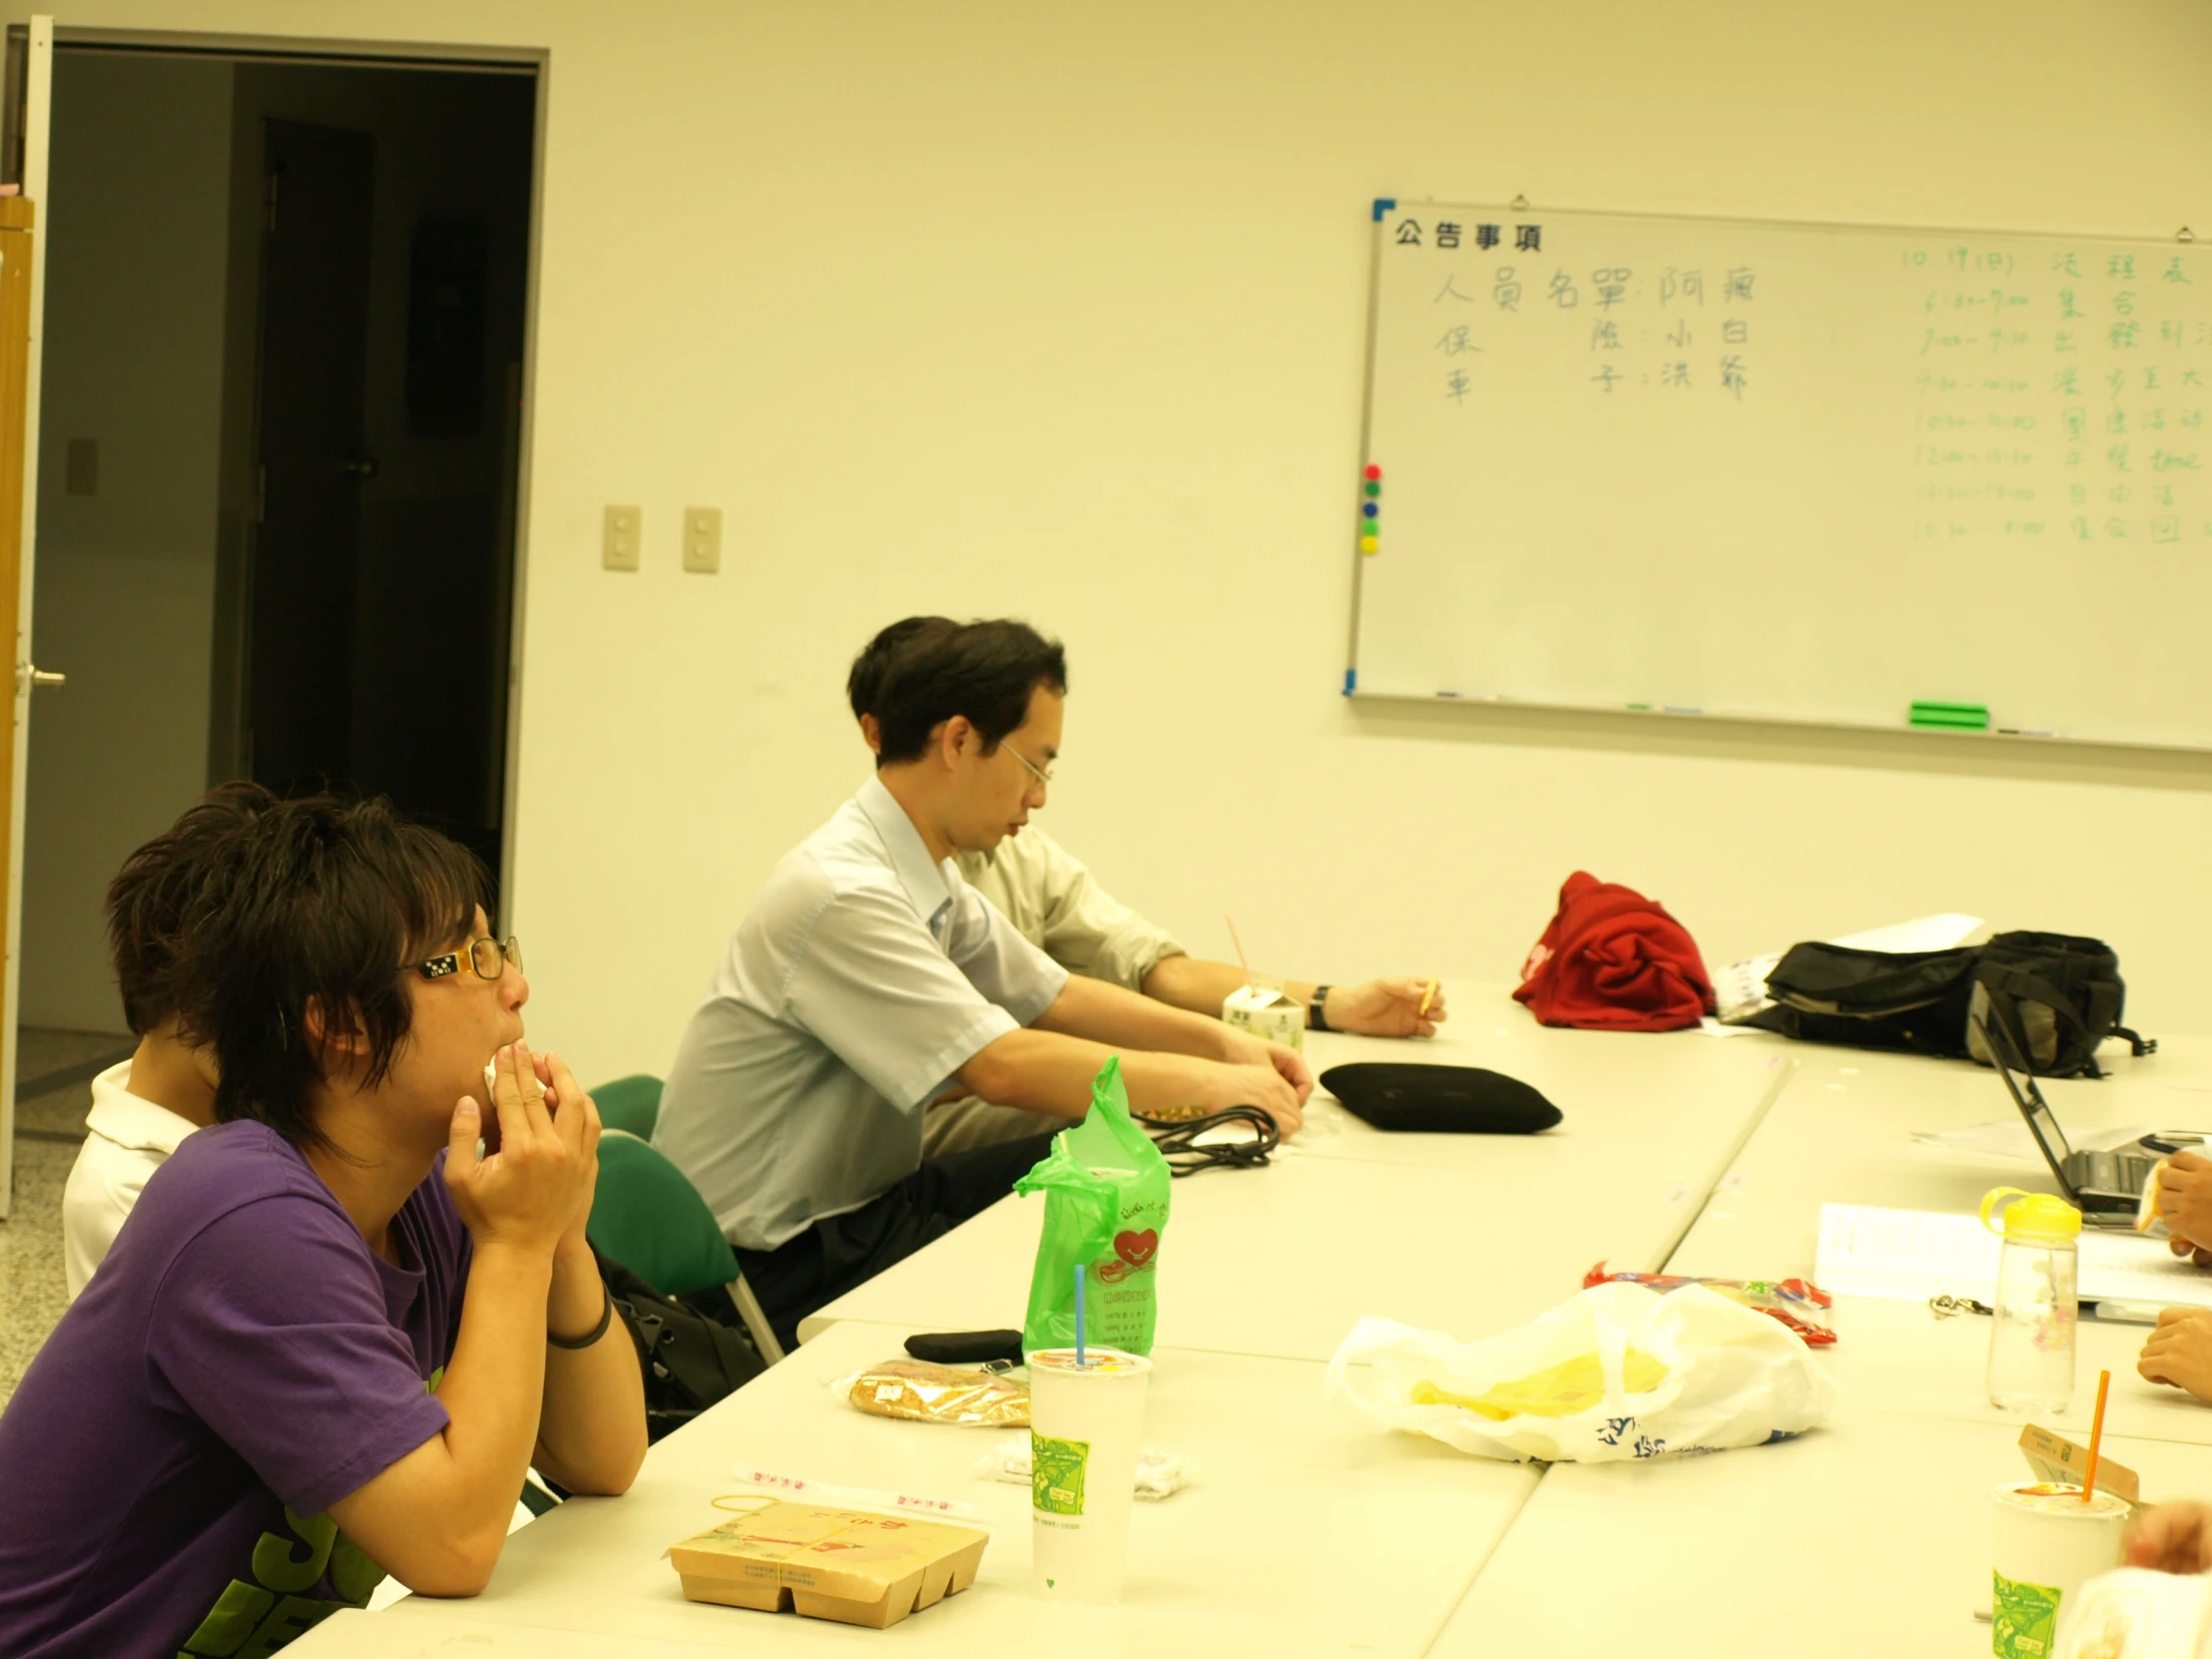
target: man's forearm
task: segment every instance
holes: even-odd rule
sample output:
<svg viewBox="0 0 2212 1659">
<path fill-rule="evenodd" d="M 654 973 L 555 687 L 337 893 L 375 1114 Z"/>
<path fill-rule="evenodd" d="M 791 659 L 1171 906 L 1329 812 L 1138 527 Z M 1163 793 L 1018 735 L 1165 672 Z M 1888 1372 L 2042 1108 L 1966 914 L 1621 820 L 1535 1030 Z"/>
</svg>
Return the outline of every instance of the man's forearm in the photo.
<svg viewBox="0 0 2212 1659">
<path fill-rule="evenodd" d="M 547 1344 L 542 1410 L 534 1462 L 547 1477 L 571 1491 L 611 1496 L 628 1489 L 647 1447 L 642 1381 L 635 1350 L 617 1316 L 603 1337 L 584 1350 L 564 1350 Z M 607 1312 L 607 1291 L 588 1248 L 563 1249 L 557 1253 L 546 1305 L 546 1335 L 574 1340 L 589 1336 Z"/>
<path fill-rule="evenodd" d="M 1124 1050 L 1084 1038 L 1037 1030 L 1018 1030 L 996 1039 L 961 1069 L 960 1077 L 978 1094 L 996 1104 L 1022 1108 L 1039 1114 L 1040 1134 L 1081 1118 L 1090 1106 L 1094 1079 L 1107 1060 L 1117 1055 L 1132 1109 L 1141 1113 L 1188 1105 L 1210 1099 L 1208 1062 L 1178 1054 Z"/>
<path fill-rule="evenodd" d="M 1219 1018 L 1224 1000 L 1247 982 L 1245 973 L 1235 965 L 1197 959 L 1186 955 L 1165 957 L 1143 978 L 1143 995 L 1201 1015 Z M 1318 987 L 1314 982 L 1284 981 L 1283 990 L 1302 1010 L 1309 1005 Z"/>
<path fill-rule="evenodd" d="M 1056 999 L 1035 1022 L 1035 1028 L 1095 1042 L 1125 1051 L 1133 1049 L 1219 1060 L 1228 1057 L 1223 1027 L 1219 1022 L 1108 983 L 1074 975 Z"/>
</svg>

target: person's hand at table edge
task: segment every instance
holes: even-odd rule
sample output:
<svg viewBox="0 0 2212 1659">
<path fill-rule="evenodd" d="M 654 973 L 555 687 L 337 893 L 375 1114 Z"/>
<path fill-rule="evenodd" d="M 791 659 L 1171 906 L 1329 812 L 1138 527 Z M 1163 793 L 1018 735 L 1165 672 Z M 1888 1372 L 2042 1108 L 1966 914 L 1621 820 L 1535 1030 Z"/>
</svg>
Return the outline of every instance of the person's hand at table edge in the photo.
<svg viewBox="0 0 2212 1659">
<path fill-rule="evenodd" d="M 2138 1373 L 2148 1381 L 2181 1387 L 2199 1398 L 2212 1401 L 2212 1310 L 2188 1308 L 2164 1308 L 2138 1359 Z"/>
<path fill-rule="evenodd" d="M 2196 1152 L 2178 1151 L 2160 1163 L 2156 1177 L 2158 1205 L 2171 1235 L 2171 1247 L 2176 1256 L 2190 1256 L 2198 1267 L 2212 1266 L 2212 1160 Z"/>
<path fill-rule="evenodd" d="M 1438 1024 L 1447 1017 L 1440 982 L 1431 977 L 1398 976 L 1374 978 L 1360 985 L 1332 985 L 1324 1002 L 1324 1017 L 1332 1030 L 1382 1037 L 1432 1037 Z M 1421 1012 L 1424 998 L 1428 1001 L 1426 1013 Z"/>
<path fill-rule="evenodd" d="M 2158 1504 L 2138 1512 L 2127 1528 L 2123 1549 L 2127 1565 L 2192 1576 L 2212 1568 L 2212 1506 L 2188 1500 Z"/>
</svg>

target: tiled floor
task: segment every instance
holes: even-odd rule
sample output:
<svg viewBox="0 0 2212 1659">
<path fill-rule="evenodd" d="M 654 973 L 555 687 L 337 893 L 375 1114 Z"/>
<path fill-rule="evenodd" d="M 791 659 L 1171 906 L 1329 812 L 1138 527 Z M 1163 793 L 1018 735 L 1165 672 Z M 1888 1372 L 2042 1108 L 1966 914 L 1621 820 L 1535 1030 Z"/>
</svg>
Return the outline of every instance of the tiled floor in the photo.
<svg viewBox="0 0 2212 1659">
<path fill-rule="evenodd" d="M 120 1035 L 23 1028 L 19 1033 L 18 1066 L 19 1085 L 12 1208 L 6 1223 L 0 1223 L 0 1404 L 4 1402 L 67 1305 L 62 1260 L 60 1210 L 62 1190 L 82 1138 L 92 1072 L 130 1053 L 131 1039 Z M 36 1094 L 21 1093 L 21 1085 L 38 1086 L 48 1084 Z"/>
</svg>

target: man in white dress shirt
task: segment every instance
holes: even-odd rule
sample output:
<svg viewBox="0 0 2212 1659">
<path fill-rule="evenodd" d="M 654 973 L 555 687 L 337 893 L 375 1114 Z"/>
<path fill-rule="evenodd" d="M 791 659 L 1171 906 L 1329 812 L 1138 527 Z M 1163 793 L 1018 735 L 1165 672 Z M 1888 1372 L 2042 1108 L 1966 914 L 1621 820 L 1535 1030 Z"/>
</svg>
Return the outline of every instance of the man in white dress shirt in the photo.
<svg viewBox="0 0 2212 1659">
<path fill-rule="evenodd" d="M 1048 1136 L 1086 1112 L 1094 1074 L 1116 1052 L 1135 1107 L 1259 1105 L 1293 1134 L 1312 1080 L 1297 1054 L 1101 981 L 1067 974 L 959 876 L 957 854 L 993 847 L 1045 803 L 1050 765 L 1059 752 L 1067 678 L 1063 652 L 1020 622 L 980 622 L 956 628 L 901 658 L 876 699 L 881 738 L 877 777 L 782 862 L 739 928 L 688 1026 L 667 1080 L 653 1141 L 683 1169 L 716 1212 L 773 1324 L 788 1338 L 801 1318 L 994 1202 L 1045 1153 Z M 1033 1115 L 1034 1137 L 925 1160 L 922 1115 L 934 1098 L 960 1088 Z"/>
<path fill-rule="evenodd" d="M 1023 935 L 1072 972 L 1100 978 L 1195 1013 L 1218 1016 L 1225 999 L 1247 981 L 1240 966 L 1193 957 L 1166 931 L 1104 890 L 1089 868 L 1033 823 L 987 851 L 961 851 L 957 860 L 963 877 L 993 903 Z M 1286 980 L 1285 992 L 1306 1009 L 1308 1028 L 1386 1037 L 1429 1037 L 1446 1017 L 1445 1002 L 1432 977 L 1395 975 L 1351 985 Z M 884 627 L 854 660 L 847 678 L 848 703 L 870 750 L 880 747 L 874 702 L 897 654 L 959 626 L 946 617 L 913 616 Z M 971 1097 L 943 1101 L 927 1114 L 924 1143 L 931 1154 L 972 1148 L 1027 1133 L 1020 1116 Z"/>
<path fill-rule="evenodd" d="M 217 1074 L 208 1052 L 181 1036 L 167 980 L 176 949 L 195 908 L 219 900 L 227 868 L 225 847 L 233 831 L 250 823 L 275 800 L 258 784 L 223 784 L 186 812 L 169 830 L 132 853 L 107 890 L 106 913 L 110 947 L 128 1026 L 140 1041 L 131 1058 L 94 1078 L 86 1138 L 66 1183 L 63 1198 L 65 1272 L 70 1300 L 77 1298 L 105 1256 L 150 1177 L 189 1134 L 212 1123 Z"/>
</svg>

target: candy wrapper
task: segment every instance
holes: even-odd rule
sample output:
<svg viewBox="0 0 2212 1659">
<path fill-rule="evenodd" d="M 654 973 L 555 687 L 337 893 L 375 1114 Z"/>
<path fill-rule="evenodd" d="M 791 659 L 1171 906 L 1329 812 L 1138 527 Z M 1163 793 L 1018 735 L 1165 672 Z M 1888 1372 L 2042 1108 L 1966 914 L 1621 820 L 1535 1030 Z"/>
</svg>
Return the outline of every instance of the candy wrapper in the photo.
<svg viewBox="0 0 2212 1659">
<path fill-rule="evenodd" d="M 1700 1285 L 1784 1324 L 1811 1347 L 1833 1346 L 1838 1340 L 1831 1320 L 1832 1296 L 1799 1278 L 1780 1281 L 1747 1281 L 1640 1273 L 1609 1273 L 1602 1261 L 1585 1275 L 1584 1289 L 1608 1282 L 1635 1284 L 1663 1293 L 1691 1285 Z"/>
<path fill-rule="evenodd" d="M 1027 1385 L 1002 1373 L 941 1365 L 901 1358 L 885 1361 L 830 1383 L 833 1394 L 861 1411 L 903 1419 L 985 1427 L 1024 1427 L 1030 1422 Z"/>
</svg>

